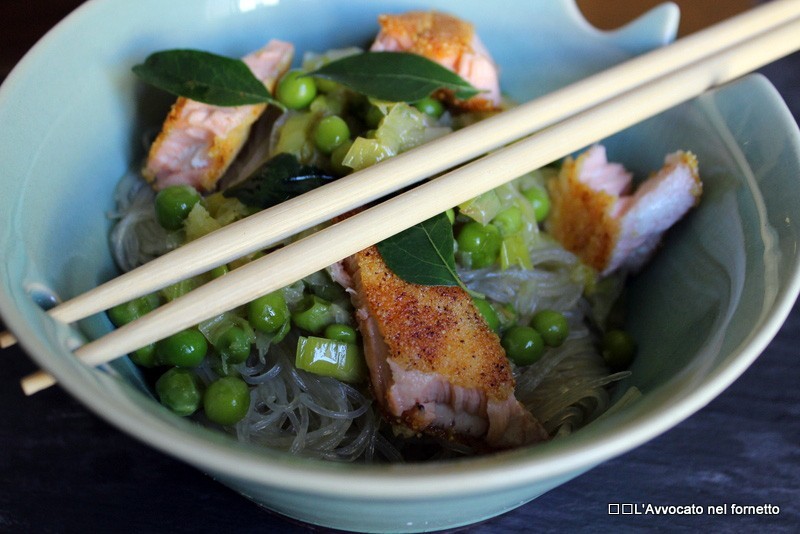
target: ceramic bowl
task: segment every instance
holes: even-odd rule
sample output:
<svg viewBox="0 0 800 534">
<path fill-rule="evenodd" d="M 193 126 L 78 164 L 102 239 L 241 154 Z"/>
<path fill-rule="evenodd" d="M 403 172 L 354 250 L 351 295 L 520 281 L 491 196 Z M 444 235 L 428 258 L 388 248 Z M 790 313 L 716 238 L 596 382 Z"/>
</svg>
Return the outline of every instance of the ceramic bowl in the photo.
<svg viewBox="0 0 800 534">
<path fill-rule="evenodd" d="M 487 10 L 485 2 L 326 0 L 94 0 L 86 3 L 43 38 L 10 75 L 0 91 L 0 248 L 4 255 L 0 273 L 0 314 L 36 363 L 56 376 L 62 387 L 119 429 L 194 466 L 269 509 L 309 523 L 360 531 L 416 531 L 455 527 L 488 518 L 518 506 L 601 463 L 664 432 L 708 403 L 744 371 L 778 330 L 798 292 L 798 223 L 793 214 L 800 201 L 798 129 L 775 91 L 763 77 L 749 76 L 607 139 L 610 157 L 641 173 L 658 166 L 664 154 L 685 147 L 698 154 L 705 187 L 703 203 L 672 231 L 654 262 L 631 285 L 631 329 L 641 345 L 628 382 L 644 392 L 639 401 L 565 439 L 533 447 L 469 459 L 421 465 L 364 466 L 313 461 L 237 443 L 233 438 L 170 415 L 158 407 L 125 359 L 106 370 L 88 369 L 69 353 L 83 338 L 101 336 L 110 326 L 100 315 L 71 326 L 55 324 L 39 306 L 51 298 L 70 298 L 116 275 L 108 246 L 109 212 L 116 181 L 141 158 L 140 132 L 162 120 L 168 100 L 142 88 L 130 69 L 155 50 L 188 46 L 238 57 L 274 37 L 294 42 L 300 52 L 366 43 L 376 30 L 376 14 L 416 8 L 441 8 L 472 21 L 502 69 L 502 86 L 516 100 L 526 100 L 672 40 L 679 19 L 675 6 L 666 4 L 619 31 L 603 34 L 586 24 L 572 1 L 505 0 L 502 9 Z"/>
</svg>

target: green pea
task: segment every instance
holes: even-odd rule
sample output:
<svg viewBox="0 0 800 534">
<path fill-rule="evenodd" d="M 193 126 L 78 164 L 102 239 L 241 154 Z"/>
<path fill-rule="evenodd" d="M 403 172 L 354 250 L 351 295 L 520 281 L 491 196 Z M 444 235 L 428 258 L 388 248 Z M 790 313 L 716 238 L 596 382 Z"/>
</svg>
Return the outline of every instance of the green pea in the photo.
<svg viewBox="0 0 800 534">
<path fill-rule="evenodd" d="M 424 113 L 434 118 L 438 119 L 444 113 L 444 107 L 440 100 L 431 97 L 427 97 L 413 103 L 413 106 Z"/>
<path fill-rule="evenodd" d="M 636 345 L 634 340 L 627 332 L 617 329 L 613 329 L 608 331 L 604 334 L 601 346 L 601 351 L 604 359 L 609 366 L 616 369 L 628 367 L 632 363 L 636 350 Z"/>
<path fill-rule="evenodd" d="M 495 309 L 487 300 L 473 297 L 473 301 L 476 307 L 486 322 L 490 329 L 497 333 L 500 331 L 500 319 Z"/>
<path fill-rule="evenodd" d="M 316 83 L 312 77 L 305 76 L 302 70 L 290 70 L 279 81 L 276 91 L 276 96 L 277 100 L 288 108 L 297 110 L 307 107 L 314 99 L 317 93 Z"/>
<path fill-rule="evenodd" d="M 156 357 L 159 363 L 167 365 L 171 365 L 179 367 L 195 367 L 201 364 L 207 352 L 207 342 L 204 336 L 196 329 L 187 329 L 172 335 L 156 343 Z"/>
<path fill-rule="evenodd" d="M 224 359 L 230 363 L 241 363 L 245 361 L 250 354 L 251 348 L 251 339 L 247 332 L 239 326 L 232 326 L 221 334 L 217 341 L 216 347 Z"/>
<path fill-rule="evenodd" d="M 203 397 L 203 404 L 205 413 L 209 420 L 220 425 L 233 425 L 242 419 L 247 413 L 250 403 L 250 394 L 248 385 L 240 378 L 232 376 L 228 376 L 217 379 L 209 385 Z"/>
<path fill-rule="evenodd" d="M 156 382 L 155 389 L 161 403 L 175 413 L 181 416 L 187 416 L 192 414 L 199 408 L 202 398 L 202 390 L 200 381 L 193 371 L 175 367 L 165 372 Z"/>
<path fill-rule="evenodd" d="M 155 293 L 133 299 L 133 300 L 120 304 L 111 308 L 107 311 L 107 315 L 113 324 L 118 327 L 129 323 L 139 318 L 153 310 L 160 304 L 159 296 Z"/>
<path fill-rule="evenodd" d="M 465 224 L 458 233 L 457 241 L 459 250 L 468 253 L 471 260 L 471 268 L 477 269 L 490 266 L 495 262 L 501 247 L 502 241 L 499 229 L 492 224 L 483 225 L 476 221 L 472 221 Z"/>
<path fill-rule="evenodd" d="M 279 290 L 274 292 L 260 297 L 252 301 L 248 305 L 248 321 L 253 328 L 267 334 L 274 334 L 278 332 L 289 319 L 289 310 L 282 291 Z"/>
<path fill-rule="evenodd" d="M 352 327 L 345 324 L 331 324 L 325 327 L 323 335 L 325 338 L 346 343 L 356 344 L 357 339 L 357 331 Z"/>
<path fill-rule="evenodd" d="M 385 116 L 379 107 L 371 105 L 368 109 L 365 115 L 365 122 L 368 128 L 377 128 L 382 120 Z"/>
<path fill-rule="evenodd" d="M 160 191 L 155 198 L 155 210 L 157 220 L 162 227 L 172 231 L 181 229 L 186 218 L 196 203 L 200 201 L 200 195 L 193 187 L 186 185 L 178 185 L 168 187 Z"/>
<path fill-rule="evenodd" d="M 553 310 L 540 310 L 532 316 L 531 326 L 540 333 L 546 345 L 553 347 L 560 346 L 566 339 L 569 333 L 569 329 L 567 321 L 563 314 Z"/>
<path fill-rule="evenodd" d="M 544 351 L 545 345 L 541 335 L 534 328 L 527 326 L 513 326 L 502 336 L 501 343 L 509 359 L 516 364 L 522 366 L 529 365 L 536 362 L 542 355 Z"/>
<path fill-rule="evenodd" d="M 544 221 L 549 213 L 551 205 L 549 197 L 546 191 L 541 187 L 535 186 L 523 191 L 522 194 L 526 197 L 533 207 L 535 217 L 537 222 L 541 222 Z"/>
<path fill-rule="evenodd" d="M 130 354 L 130 358 L 135 364 L 146 368 L 150 368 L 154 367 L 158 364 L 155 351 L 155 343 L 150 344 L 140 348 Z"/>
<path fill-rule="evenodd" d="M 314 143 L 320 151 L 326 154 L 330 154 L 337 148 L 350 138 L 350 131 L 346 122 L 340 117 L 336 115 L 330 115 L 320 120 L 315 129 L 314 134 Z"/>
<path fill-rule="evenodd" d="M 502 236 L 507 236 L 517 232 L 523 227 L 522 210 L 518 207 L 512 206 L 499 212 L 491 222 L 496 226 L 497 226 Z"/>
<path fill-rule="evenodd" d="M 332 93 L 342 86 L 335 81 L 320 77 L 315 77 L 314 79 L 318 91 L 325 93 Z"/>
</svg>

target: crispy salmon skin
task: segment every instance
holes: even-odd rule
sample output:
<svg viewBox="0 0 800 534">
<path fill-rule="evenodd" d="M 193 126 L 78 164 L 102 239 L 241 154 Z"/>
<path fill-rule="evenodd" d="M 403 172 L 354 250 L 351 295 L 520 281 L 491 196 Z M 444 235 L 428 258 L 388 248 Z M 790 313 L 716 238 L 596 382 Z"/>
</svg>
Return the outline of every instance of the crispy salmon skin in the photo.
<svg viewBox="0 0 800 534">
<path fill-rule="evenodd" d="M 189 185 L 203 192 L 211 191 L 238 154 L 248 137 L 252 124 L 259 118 L 266 108 L 265 104 L 224 107 L 215 106 L 179 97 L 171 109 L 159 134 L 151 146 L 142 176 L 157 190 L 173 185 Z M 242 59 L 257 78 L 272 92 L 279 78 L 290 66 L 295 50 L 291 44 L 272 39 L 265 47 L 246 56 Z"/>
<path fill-rule="evenodd" d="M 345 260 L 344 264 L 360 330 L 363 337 L 373 393 L 387 418 L 415 432 L 455 439 L 480 448 L 496 449 L 513 447 L 547 439 L 547 434 L 538 422 L 515 398 L 511 368 L 497 336 L 487 325 L 467 293 L 459 287 L 425 286 L 406 282 L 390 271 L 374 245 Z"/>
<path fill-rule="evenodd" d="M 663 234 L 699 202 L 702 191 L 696 156 L 689 152 L 679 151 L 666 156 L 663 168 L 647 179 L 633 193 L 632 176 L 620 164 L 607 162 L 605 147 L 596 145 L 574 159 L 567 158 L 558 177 L 549 184 L 552 206 L 548 227 L 553 236 L 567 249 L 579 256 L 585 263 L 605 275 L 619 269 L 635 272 L 647 262 L 660 243 Z"/>
<path fill-rule="evenodd" d="M 415 53 L 426 57 L 455 72 L 483 92 L 467 100 L 459 100 L 448 97 L 457 106 L 466 110 L 483 111 L 499 109 L 501 103 L 498 70 L 488 51 L 476 34 L 472 24 L 447 14 L 433 11 L 412 11 L 392 16 L 387 14 L 379 16 L 380 31 L 371 47 L 371 51 L 401 51 Z"/>
</svg>

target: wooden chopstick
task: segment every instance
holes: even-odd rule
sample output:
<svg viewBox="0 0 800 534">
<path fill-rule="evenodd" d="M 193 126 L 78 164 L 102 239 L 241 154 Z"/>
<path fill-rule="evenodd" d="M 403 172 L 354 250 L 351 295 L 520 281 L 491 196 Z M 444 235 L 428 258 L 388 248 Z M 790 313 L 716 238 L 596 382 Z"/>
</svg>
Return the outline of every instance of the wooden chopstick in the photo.
<svg viewBox="0 0 800 534">
<path fill-rule="evenodd" d="M 800 48 L 800 19 L 795 19 L 778 27 L 619 96 L 404 193 L 232 271 L 153 311 L 139 319 L 77 349 L 74 353 L 87 365 L 99 365 L 289 284 L 409 227 L 538 167 L 542 166 L 700 94 L 710 88 L 729 81 Z M 22 379 L 22 387 L 27 395 L 54 384 L 54 378 L 41 371 Z M 305 205 L 308 210 L 316 209 L 316 205 Z"/>
<path fill-rule="evenodd" d="M 8 347 L 12 346 L 16 343 L 16 339 L 14 337 L 11 333 L 7 331 L 2 331 L 4 332 L 0 332 L 0 349 L 4 349 Z"/>
<path fill-rule="evenodd" d="M 200 274 L 245 255 L 268 247 L 299 232 L 465 162 L 587 109 L 665 74 L 717 53 L 732 45 L 753 37 L 800 15 L 800 3 L 796 0 L 775 0 L 681 39 L 670 45 L 642 55 L 559 90 L 404 153 L 306 194 L 222 228 L 48 310 L 51 317 L 66 323 L 76 321 L 184 279 Z M 13 344 L 13 336 L 4 332 L 4 347 Z"/>
</svg>

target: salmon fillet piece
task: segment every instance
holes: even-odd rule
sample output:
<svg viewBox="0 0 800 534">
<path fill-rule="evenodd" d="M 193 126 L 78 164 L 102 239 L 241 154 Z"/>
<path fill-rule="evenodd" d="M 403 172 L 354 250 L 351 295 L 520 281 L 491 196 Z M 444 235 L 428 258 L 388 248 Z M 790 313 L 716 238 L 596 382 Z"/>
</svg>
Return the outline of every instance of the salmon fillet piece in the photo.
<svg viewBox="0 0 800 534">
<path fill-rule="evenodd" d="M 473 25 L 450 15 L 438 12 L 411 11 L 403 14 L 379 16 L 380 31 L 371 47 L 371 51 L 400 51 L 416 53 L 440 64 L 456 73 L 476 87 L 484 92 L 467 100 L 458 100 L 448 97 L 451 102 L 464 109 L 480 111 L 498 109 L 501 103 L 498 70 L 488 51 L 476 34 Z"/>
<path fill-rule="evenodd" d="M 349 289 L 355 307 L 358 325 L 363 338 L 373 394 L 387 419 L 412 431 L 460 441 L 481 450 L 509 448 L 549 439 L 542 425 L 514 398 L 515 383 L 510 365 L 497 336 L 487 325 L 467 293 L 459 287 L 425 286 L 406 282 L 390 271 L 374 245 L 344 260 L 344 272 L 340 269 L 334 277 Z"/>
<path fill-rule="evenodd" d="M 548 222 L 548 230 L 564 247 L 577 255 L 588 265 L 605 275 L 619 269 L 637 271 L 648 261 L 658 246 L 664 233 L 698 203 L 702 192 L 697 160 L 693 153 L 680 151 L 667 155 L 663 168 L 646 180 L 632 193 L 632 176 L 621 165 L 607 162 L 605 147 L 595 145 L 575 159 L 569 158 L 564 164 L 557 179 L 550 182 L 551 212 Z"/>
<path fill-rule="evenodd" d="M 215 106 L 180 97 L 173 106 L 164 123 L 161 131 L 151 146 L 146 164 L 142 172 L 146 180 L 157 190 L 173 185 L 190 185 L 201 191 L 211 191 L 240 151 L 248 137 L 251 126 L 262 114 L 266 108 L 266 104 L 225 107 Z M 272 39 L 265 47 L 244 57 L 243 61 L 270 92 L 274 93 L 275 86 L 280 76 L 287 71 L 293 59 L 294 49 L 291 44 Z"/>
</svg>

